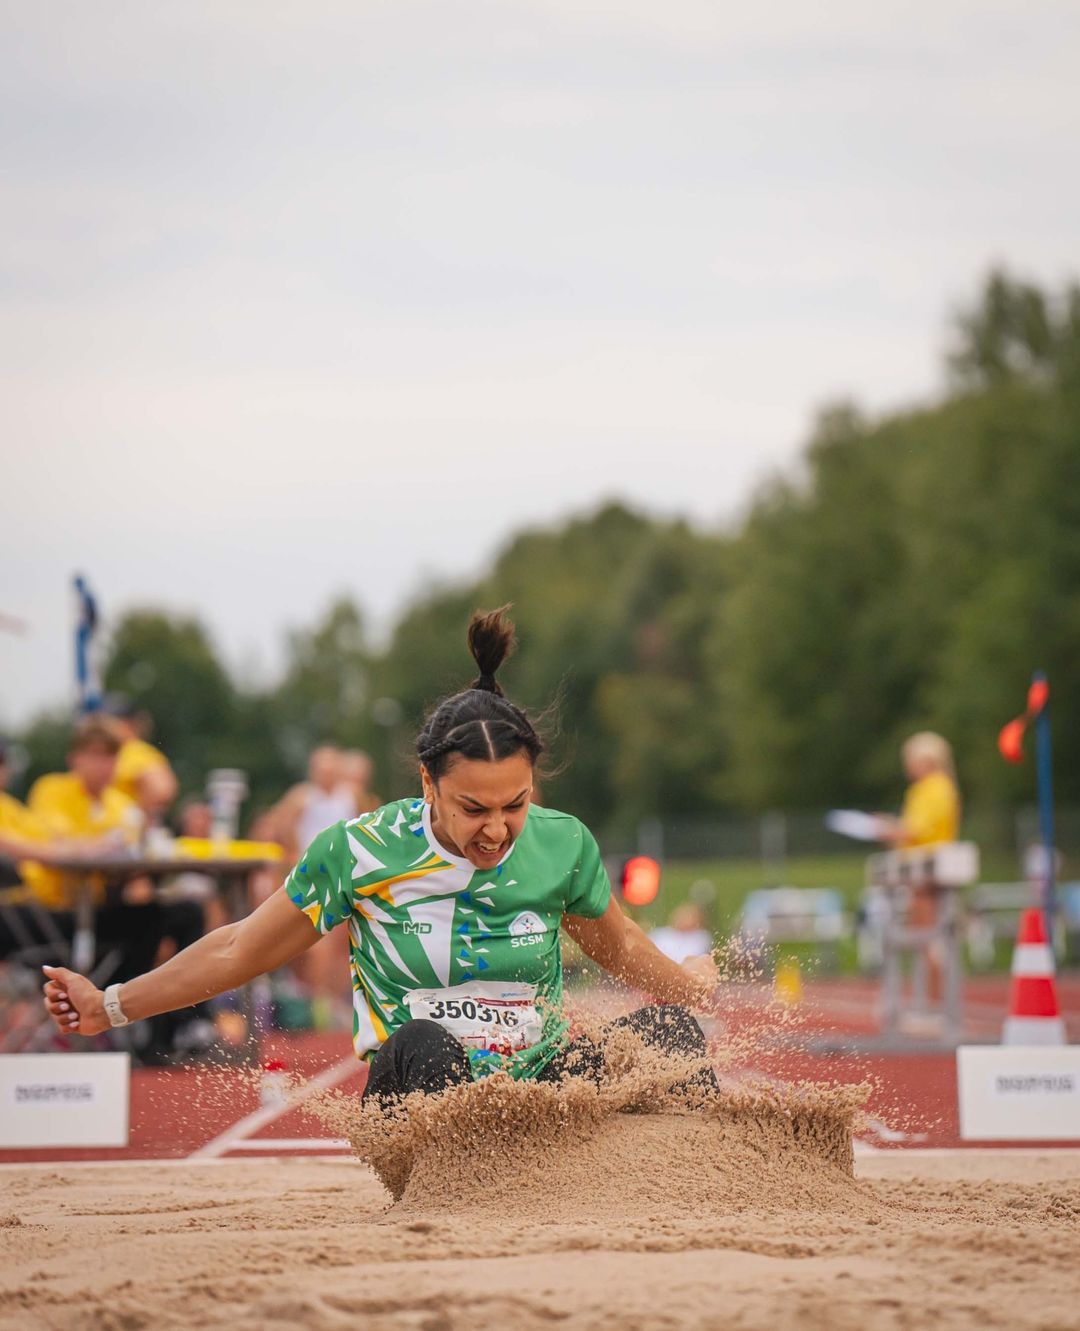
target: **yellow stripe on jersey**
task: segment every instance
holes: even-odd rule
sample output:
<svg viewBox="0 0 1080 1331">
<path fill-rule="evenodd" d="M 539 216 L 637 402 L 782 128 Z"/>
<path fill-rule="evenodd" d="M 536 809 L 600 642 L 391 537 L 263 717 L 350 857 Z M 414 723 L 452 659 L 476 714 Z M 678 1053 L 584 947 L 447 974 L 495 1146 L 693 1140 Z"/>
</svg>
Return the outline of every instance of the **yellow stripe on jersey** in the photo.
<svg viewBox="0 0 1080 1331">
<path fill-rule="evenodd" d="M 358 822 L 348 825 L 348 830 L 355 829 L 364 833 L 371 839 L 381 846 L 385 848 L 386 844 L 375 830 L 361 822 Z"/>
<path fill-rule="evenodd" d="M 434 855 L 432 859 L 412 870 L 380 881 L 370 885 L 356 888 L 353 896 L 358 902 L 362 897 L 373 896 L 382 897 L 391 907 L 396 904 L 390 889 L 396 884 L 429 876 L 443 869 L 446 863 Z"/>
</svg>

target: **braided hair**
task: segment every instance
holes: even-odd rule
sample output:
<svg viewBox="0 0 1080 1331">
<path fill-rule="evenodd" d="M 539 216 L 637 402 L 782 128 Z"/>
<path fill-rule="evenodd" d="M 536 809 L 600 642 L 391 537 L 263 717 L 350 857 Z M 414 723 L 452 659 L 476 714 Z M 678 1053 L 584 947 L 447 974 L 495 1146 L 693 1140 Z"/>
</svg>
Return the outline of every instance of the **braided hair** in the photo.
<svg viewBox="0 0 1080 1331">
<path fill-rule="evenodd" d="M 418 756 L 434 783 L 447 771 L 456 756 L 472 760 L 496 762 L 523 751 L 534 765 L 544 749 L 543 741 L 525 712 L 506 697 L 495 676 L 516 645 L 514 626 L 506 616 L 509 604 L 490 612 L 474 612 L 468 627 L 468 645 L 479 672 L 468 688 L 442 701 L 427 719 L 415 743 Z"/>
</svg>

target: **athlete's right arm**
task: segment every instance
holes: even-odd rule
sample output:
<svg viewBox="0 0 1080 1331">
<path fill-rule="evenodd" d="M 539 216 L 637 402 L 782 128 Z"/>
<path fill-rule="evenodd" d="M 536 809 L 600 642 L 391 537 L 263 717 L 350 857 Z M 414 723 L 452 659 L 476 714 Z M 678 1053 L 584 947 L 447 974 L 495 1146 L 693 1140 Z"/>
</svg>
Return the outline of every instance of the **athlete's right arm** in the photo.
<svg viewBox="0 0 1080 1331">
<path fill-rule="evenodd" d="M 295 906 L 282 887 L 246 918 L 212 931 L 156 969 L 121 985 L 118 997 L 124 1014 L 132 1021 L 185 1007 L 235 988 L 290 961 L 318 941 L 321 936 L 306 915 Z M 104 994 L 86 978 L 63 967 L 43 967 L 47 978 L 44 988 L 45 1007 L 60 1031 L 90 1036 L 109 1029 L 110 1024 L 104 1009 Z"/>
</svg>

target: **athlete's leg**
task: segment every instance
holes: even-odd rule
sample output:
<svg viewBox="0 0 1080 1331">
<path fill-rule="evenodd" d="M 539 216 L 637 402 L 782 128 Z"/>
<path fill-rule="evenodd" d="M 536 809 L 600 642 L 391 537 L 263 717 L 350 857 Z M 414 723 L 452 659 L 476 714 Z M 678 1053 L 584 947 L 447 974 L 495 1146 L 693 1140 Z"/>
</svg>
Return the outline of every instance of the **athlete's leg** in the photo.
<svg viewBox="0 0 1080 1331">
<path fill-rule="evenodd" d="M 673 1005 L 656 1005 L 640 1009 L 610 1023 L 605 1029 L 630 1028 L 647 1044 L 667 1054 L 696 1059 L 708 1058 L 704 1034 L 696 1020 L 685 1008 Z M 599 1083 L 604 1076 L 604 1058 L 602 1046 L 585 1037 L 579 1037 L 553 1058 L 535 1078 L 539 1081 L 558 1081 L 565 1075 L 588 1077 Z M 719 1092 L 719 1086 L 711 1067 L 692 1075 L 684 1085 Z"/>
<path fill-rule="evenodd" d="M 708 1054 L 704 1035 L 698 1022 L 687 1009 L 677 1005 L 655 1005 L 640 1009 L 611 1023 L 612 1027 L 629 1027 L 646 1043 L 667 1054 L 690 1058 L 707 1058 Z M 719 1092 L 719 1086 L 714 1072 L 711 1067 L 696 1074 L 687 1081 L 686 1085 Z"/>
<path fill-rule="evenodd" d="M 383 1043 L 372 1059 L 364 1093 L 386 1101 L 418 1091 L 430 1094 L 441 1092 L 450 1086 L 473 1080 L 471 1068 L 464 1048 L 458 1040 L 436 1022 L 424 1019 L 407 1021 Z"/>
<path fill-rule="evenodd" d="M 551 1059 L 536 1076 L 535 1080 L 541 1082 L 558 1082 L 566 1075 L 590 1078 L 599 1084 L 603 1074 L 603 1051 L 591 1040 L 585 1037 L 578 1037 Z"/>
</svg>

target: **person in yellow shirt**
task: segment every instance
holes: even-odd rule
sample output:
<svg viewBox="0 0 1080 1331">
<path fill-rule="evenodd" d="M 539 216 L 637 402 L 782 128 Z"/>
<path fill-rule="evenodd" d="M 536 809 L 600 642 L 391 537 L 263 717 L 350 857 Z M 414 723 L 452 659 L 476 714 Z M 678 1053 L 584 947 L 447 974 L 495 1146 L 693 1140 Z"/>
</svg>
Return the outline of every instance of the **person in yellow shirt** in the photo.
<svg viewBox="0 0 1080 1331">
<path fill-rule="evenodd" d="M 7 753 L 0 744 L 0 855 L 19 862 L 17 872 L 10 866 L 5 897 L 6 915 L 0 922 L 0 957 L 19 949 L 29 937 L 44 947 L 71 941 L 74 930 L 71 896 L 73 878 L 50 866 L 55 860 L 91 856 L 117 848 L 138 811 L 124 796 L 108 788 L 121 740 L 107 723 L 93 717 L 77 730 L 69 755 L 70 771 L 42 777 L 31 790 L 28 808 L 3 791 L 8 775 Z M 156 905 L 138 905 L 139 896 L 145 897 L 146 885 L 125 885 L 118 893 L 128 892 L 129 899 L 110 902 L 97 912 L 96 929 L 100 953 L 119 949 L 122 965 L 137 973 L 151 963 L 161 935 L 160 912 Z M 43 908 L 52 918 L 51 928 L 42 920 Z M 98 902 L 105 900 L 104 886 L 98 884 Z"/>
<path fill-rule="evenodd" d="M 880 838 L 901 848 L 921 847 L 957 840 L 960 831 L 961 803 L 951 745 L 940 734 L 923 730 L 909 737 L 901 748 L 902 765 L 910 784 L 906 790 L 899 818 L 880 817 Z M 908 921 L 915 928 L 929 928 L 936 924 L 939 913 L 939 889 L 931 882 L 914 889 L 910 902 Z M 931 948 L 927 955 L 928 994 L 933 999 L 941 998 L 942 964 L 939 952 Z"/>
<path fill-rule="evenodd" d="M 82 723 L 75 732 L 68 756 L 69 771 L 41 776 L 29 791 L 28 810 L 49 841 L 91 840 L 118 848 L 137 839 L 142 821 L 137 805 L 112 785 L 121 742 L 120 735 L 107 719 L 93 716 Z M 71 882 L 63 874 L 39 864 L 26 864 L 25 876 L 36 897 L 50 910 L 66 909 L 71 905 Z"/>
<path fill-rule="evenodd" d="M 143 818 L 136 805 L 111 785 L 122 740 L 109 718 L 92 714 L 77 726 L 68 754 L 68 772 L 44 775 L 33 784 L 27 801 L 30 814 L 37 819 L 50 842 L 93 841 L 98 848 L 119 848 L 137 838 Z M 153 887 L 146 879 L 134 878 L 108 887 L 100 878 L 95 884 L 95 927 L 99 957 L 110 951 L 119 950 L 116 978 L 150 969 L 164 932 L 162 907 L 153 899 Z M 38 901 L 51 911 L 63 932 L 68 933 L 72 924 L 70 914 L 77 879 L 39 862 L 20 865 L 24 879 Z"/>
<path fill-rule="evenodd" d="M 6 788 L 10 777 L 10 760 L 6 744 L 0 738 L 0 860 L 13 862 L 32 858 L 37 862 L 49 864 L 59 859 L 70 859 L 101 850 L 105 843 L 99 840 L 80 838 L 51 838 L 46 824 L 19 800 L 8 793 Z M 22 882 L 12 869 L 7 878 L 12 883 Z"/>
<path fill-rule="evenodd" d="M 902 745 L 901 754 L 904 771 L 910 783 L 906 791 L 899 819 L 883 815 L 879 817 L 879 837 L 900 847 L 916 847 L 957 840 L 959 834 L 961 806 L 951 745 L 940 735 L 927 730 L 913 735 Z"/>
<path fill-rule="evenodd" d="M 10 795 L 2 788 L 5 765 L 0 755 L 0 855 L 8 859 L 16 860 L 43 847 L 47 835 L 43 826 L 20 801 Z"/>
<path fill-rule="evenodd" d="M 157 822 L 177 796 L 178 782 L 169 761 L 162 752 L 146 741 L 151 719 L 122 694 L 112 694 L 105 697 L 104 709 L 114 723 L 123 741 L 118 755 L 112 784 L 119 791 L 137 804 L 150 822 Z"/>
<path fill-rule="evenodd" d="M 9 755 L 5 743 L 0 739 L 0 888 L 11 889 L 21 885 L 21 879 L 14 862 L 44 847 L 46 836 L 45 828 L 20 801 L 8 794 L 6 788 L 10 775 Z"/>
</svg>

